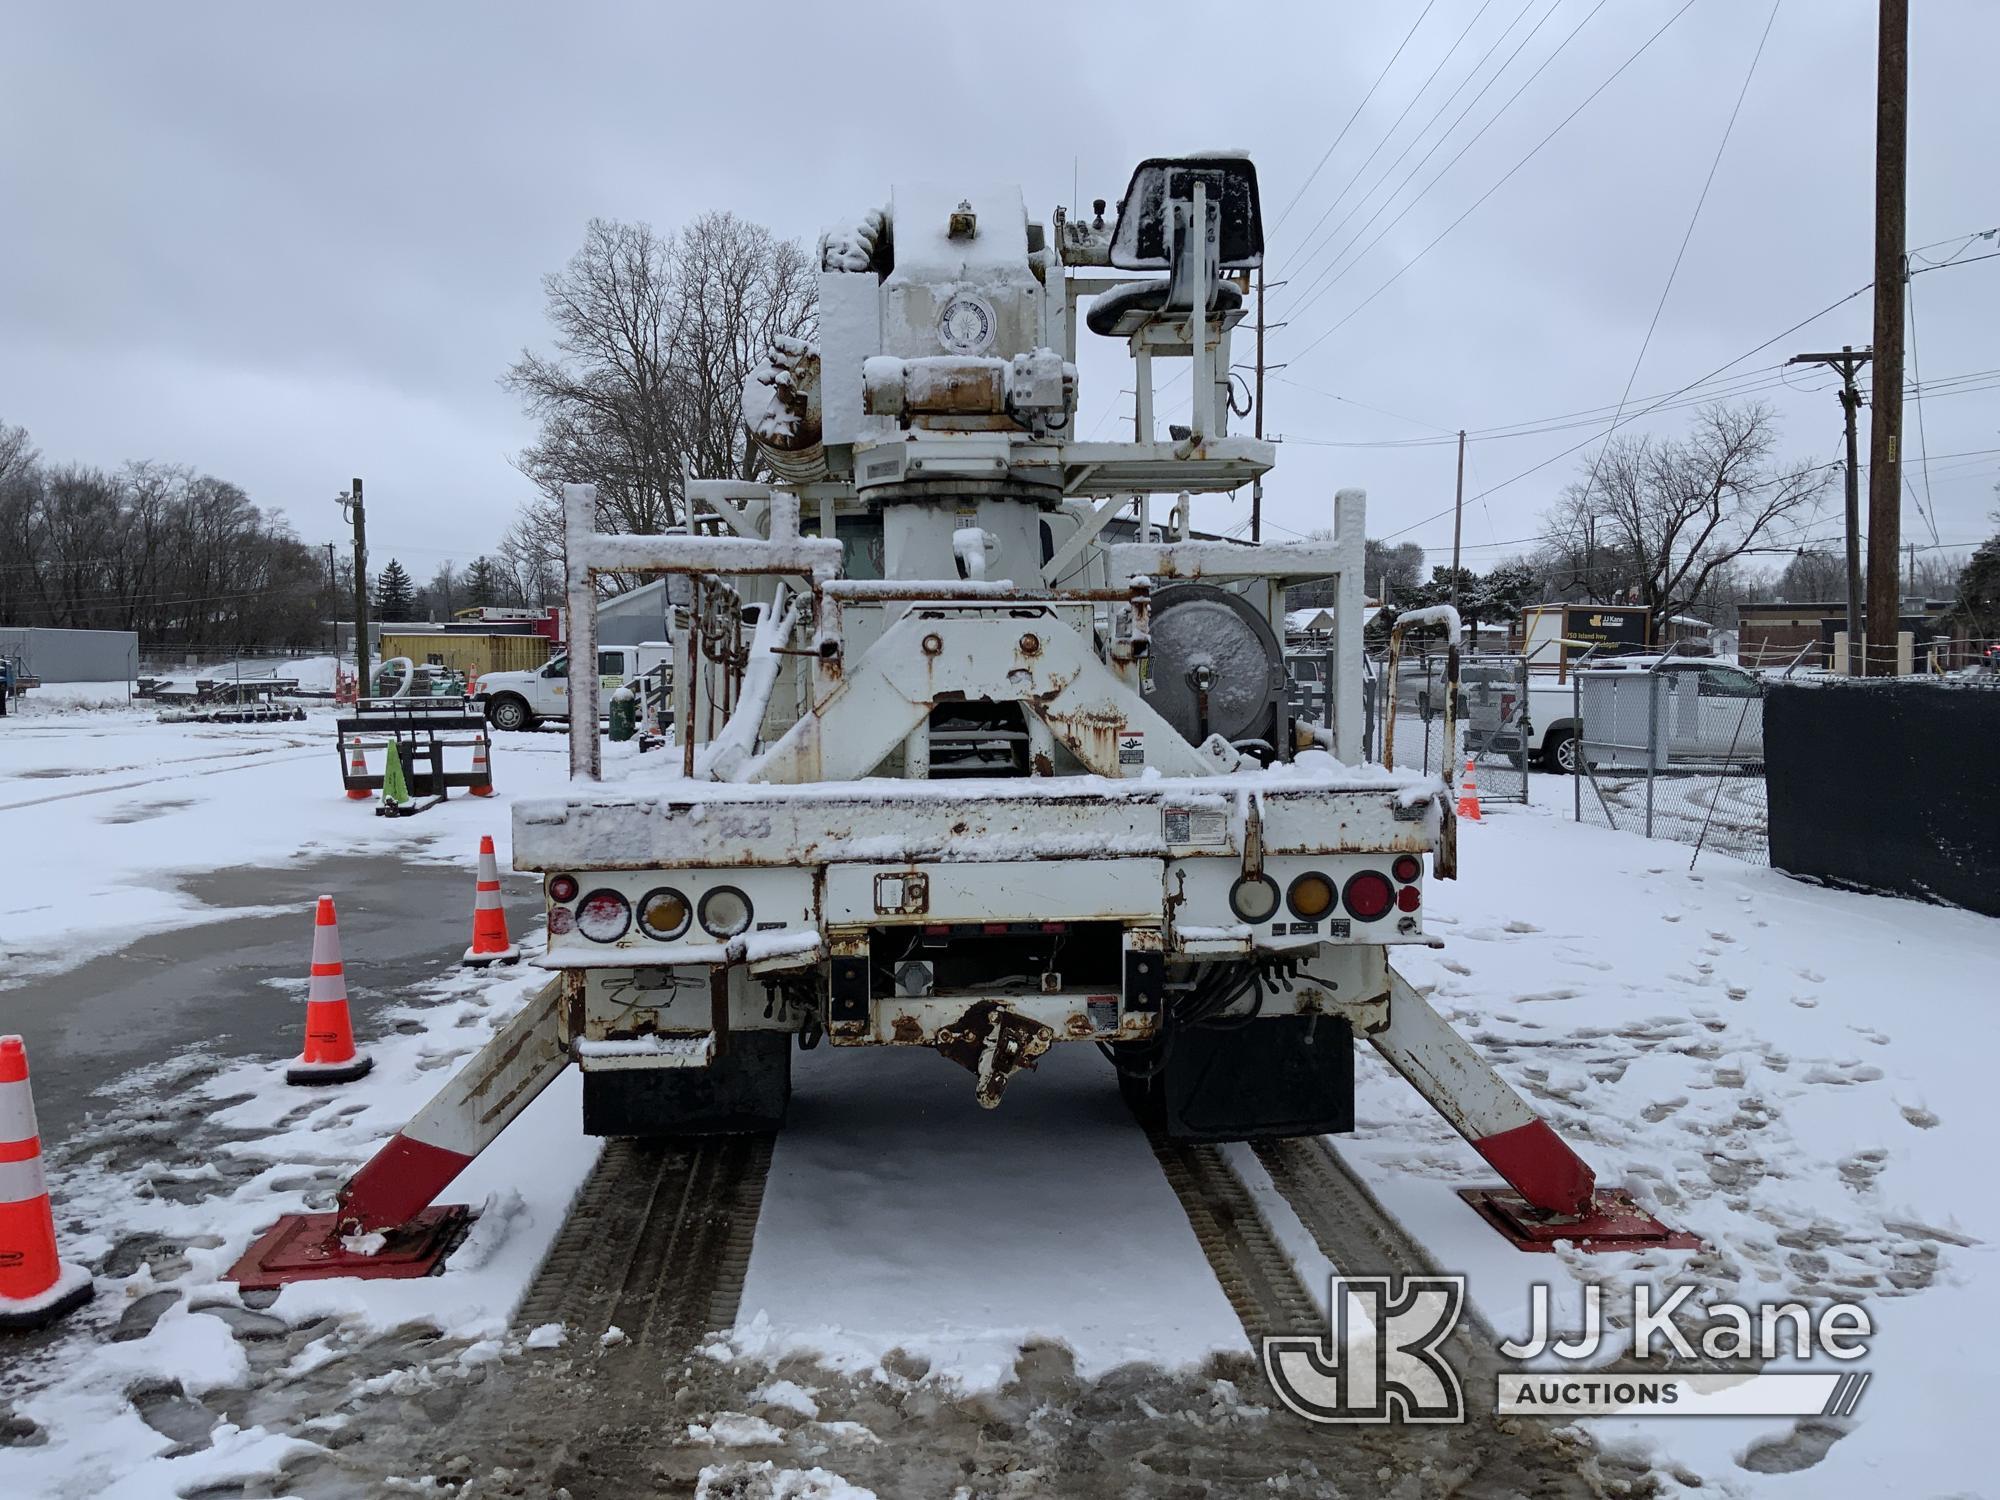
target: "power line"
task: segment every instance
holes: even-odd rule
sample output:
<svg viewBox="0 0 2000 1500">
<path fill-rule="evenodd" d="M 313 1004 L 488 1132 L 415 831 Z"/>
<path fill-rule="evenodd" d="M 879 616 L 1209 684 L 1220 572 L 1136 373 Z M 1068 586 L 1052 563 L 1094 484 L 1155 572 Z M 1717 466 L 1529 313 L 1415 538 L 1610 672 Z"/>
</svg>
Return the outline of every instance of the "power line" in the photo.
<svg viewBox="0 0 2000 1500">
<path fill-rule="evenodd" d="M 1615 430 L 1676 279 L 1727 146 L 1782 2 L 1773 0 L 1772 8 L 1720 140 L 1639 350 L 1628 376 L 1618 408 L 1583 489 L 1586 497 L 1593 494 L 1603 456 L 1608 449 L 1611 432 Z"/>
<path fill-rule="evenodd" d="M 1909 276 L 1906 255 L 1905 260 L 1905 297 L 1908 315 L 1910 357 L 1917 421 L 1919 432 L 1920 463 L 1924 484 L 1924 502 L 1918 509 L 1936 542 L 1937 538 L 1934 502 L 1932 498 L 1920 363 L 1918 358 L 1916 321 L 1913 284 Z"/>
<path fill-rule="evenodd" d="M 1673 394 L 1678 395 L 1706 383 L 1732 366 L 1768 348 L 1848 302 L 1872 289 L 1872 282 L 1838 299 L 1824 308 L 1739 355 Z M 1505 488 L 1590 445 L 1596 438 L 1587 438 L 1483 491 L 1478 499 Z M 1649 414 L 1663 403 L 1655 403 L 1636 412 L 1613 426 L 1626 425 Z M 1425 521 L 1438 519 L 1434 515 Z"/>
<path fill-rule="evenodd" d="M 1309 246 L 1312 241 L 1313 237 L 1345 197 L 1349 191 L 1365 172 L 1367 168 L 1391 140 L 1403 121 L 1421 98 L 1432 82 L 1469 35 L 1480 18 L 1491 5 L 1494 0 L 1482 0 L 1479 9 L 1462 30 L 1458 37 L 1426 78 L 1423 83 L 1413 95 L 1402 111 L 1381 138 L 1375 147 L 1342 187 L 1338 190 L 1319 218 L 1305 234 L 1303 239 Z M 1301 263 L 1300 271 L 1291 274 L 1301 274 L 1305 265 L 1309 265 L 1312 259 L 1316 258 L 1317 250 L 1306 256 L 1305 261 Z M 1428 122 L 1413 140 L 1421 137 L 1423 130 L 1429 129 Z M 1347 217 L 1351 217 L 1352 209 L 1348 216 L 1343 217 L 1341 223 L 1345 223 Z M 1443 107 L 1448 107 L 1449 99 L 1447 99 L 1446 105 L 1441 107 L 1439 113 L 1441 113 Z M 1333 232 L 1337 232 L 1340 225 L 1336 225 Z M 1368 194 L 1364 194 L 1362 201 L 1365 202 Z M 1522 14 L 1528 9 L 1525 5 Z M 1451 98 L 1456 96 L 1455 90 Z M 1405 147 L 1405 155 L 1409 148 Z M 1374 191 L 1370 188 L 1369 195 Z M 1530 5 L 1535 1 L 1529 0 Z M 1464 86 L 1461 82 L 1460 89 Z M 1555 0 L 1556 4 L 1561 0 Z M 1393 166 L 1388 170 L 1393 170 Z"/>
<path fill-rule="evenodd" d="M 1443 230 L 1341 319 L 1292 357 L 1293 362 L 1300 360 L 1356 316 L 1425 257 L 1537 155 L 1545 146 L 1650 49 L 1652 45 L 1692 7 L 1694 0 L 1686 1 L 1632 54 L 1490 187 Z"/>
<path fill-rule="evenodd" d="M 1389 196 L 1355 235 L 1334 256 L 1332 261 L 1308 284 L 1303 287 L 1286 310 L 1288 314 L 1295 309 L 1303 312 L 1319 299 L 1315 294 L 1327 281 L 1329 275 L 1336 281 L 1353 267 L 1351 262 L 1344 270 L 1340 268 L 1341 258 L 1394 201 L 1465 120 L 1492 88 L 1497 84 L 1521 53 L 1553 16 L 1564 0 L 1551 0 L 1549 7 L 1522 38 L 1480 89 L 1426 151 L 1397 184 Z M 1542 62 L 1514 94 L 1494 112 L 1436 176 L 1417 193 L 1384 231 L 1385 233 L 1438 184 L 1456 163 L 1506 112 L 1519 97 L 1564 49 L 1577 33 L 1603 6 L 1604 0 L 1600 0 L 1599 4 Z M 1466 81 L 1470 82 L 1471 78 L 1505 39 L 1506 33 L 1501 36 L 1481 59 Z M 1319 249 L 1323 249 L 1352 216 L 1351 211 L 1334 228 Z M 1418 135 L 1417 139 L 1421 139 L 1423 135 L 1450 104 L 1449 98 Z M 1305 267 L 1318 257 L 1318 249 L 1304 263 L 1294 274 L 1295 279 L 1303 274 Z M 1524 5 L 1523 10 L 1508 27 L 1509 33 L 1530 7 Z M 1399 155 L 1398 161 L 1388 169 L 1392 172 L 1402 159 Z M 1409 147 L 1402 155 L 1407 156 Z M 1369 196 L 1373 193 L 1372 187 Z"/>
<path fill-rule="evenodd" d="M 1285 207 L 1271 233 L 1273 237 L 1280 231 L 1289 215 L 1336 150 L 1376 92 L 1437 1 L 1429 0 L 1362 99 L 1292 199 Z"/>
</svg>

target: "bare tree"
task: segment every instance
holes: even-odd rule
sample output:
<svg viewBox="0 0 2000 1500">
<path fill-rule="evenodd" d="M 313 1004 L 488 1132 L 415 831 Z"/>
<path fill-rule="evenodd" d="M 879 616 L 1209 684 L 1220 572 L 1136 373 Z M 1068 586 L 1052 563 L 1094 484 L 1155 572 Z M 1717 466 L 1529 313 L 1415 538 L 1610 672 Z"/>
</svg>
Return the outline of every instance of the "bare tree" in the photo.
<svg viewBox="0 0 2000 1500">
<path fill-rule="evenodd" d="M 0 618 L 14 624 L 137 630 L 149 641 L 204 645 L 310 645 L 317 639 L 325 584 L 319 557 L 279 521 L 263 515 L 235 485 L 179 466 L 140 461 L 115 472 L 79 465 L 44 465 L 20 429 L 0 425 Z"/>
<path fill-rule="evenodd" d="M 1760 403 L 1716 404 L 1700 409 L 1684 437 L 1627 436 L 1610 439 L 1598 458 L 1546 517 L 1549 539 L 1540 563 L 1557 586 L 1579 586 L 1591 598 L 1623 597 L 1649 607 L 1655 627 L 1698 604 L 1738 559 L 1758 552 L 1816 513 L 1829 475 L 1822 465 L 1772 463 L 1778 433 L 1772 409 Z"/>
<path fill-rule="evenodd" d="M 647 225 L 595 219 L 587 227 L 584 245 L 562 270 L 543 279 L 554 352 L 525 351 L 501 380 L 540 424 L 539 438 L 516 461 L 542 494 L 515 529 L 526 526 L 518 558 L 503 554 L 526 592 L 540 540 L 552 534 L 560 547 L 559 500 L 564 483 L 587 482 L 598 486 L 599 525 L 608 530 L 659 533 L 684 517 L 683 478 L 690 471 L 712 476 L 757 477 L 761 461 L 743 431 L 739 400 L 743 380 L 777 334 L 810 337 L 816 326 L 816 280 L 800 247 L 730 213 L 710 213 L 668 239 Z"/>
</svg>

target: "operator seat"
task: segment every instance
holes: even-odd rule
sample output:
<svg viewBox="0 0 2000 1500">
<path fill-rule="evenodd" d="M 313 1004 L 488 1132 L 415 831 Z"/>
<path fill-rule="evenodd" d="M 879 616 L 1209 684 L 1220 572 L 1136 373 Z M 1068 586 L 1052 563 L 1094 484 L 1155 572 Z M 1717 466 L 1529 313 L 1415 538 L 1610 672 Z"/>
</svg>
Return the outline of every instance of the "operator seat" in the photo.
<svg viewBox="0 0 2000 1500">
<path fill-rule="evenodd" d="M 1095 298 L 1086 315 L 1086 326 L 1099 335 L 1128 337 L 1154 322 L 1184 319 L 1193 312 L 1201 260 L 1207 256 L 1208 312 L 1218 317 L 1240 314 L 1244 293 L 1220 273 L 1248 271 L 1261 265 L 1263 250 L 1260 201 L 1254 165 L 1247 157 L 1217 154 L 1190 158 L 1152 158 L 1139 164 L 1121 202 L 1109 252 L 1110 264 L 1123 269 L 1169 271 L 1165 278 L 1125 283 Z M 1195 183 L 1204 184 L 1208 208 L 1206 234 L 1192 224 Z"/>
</svg>

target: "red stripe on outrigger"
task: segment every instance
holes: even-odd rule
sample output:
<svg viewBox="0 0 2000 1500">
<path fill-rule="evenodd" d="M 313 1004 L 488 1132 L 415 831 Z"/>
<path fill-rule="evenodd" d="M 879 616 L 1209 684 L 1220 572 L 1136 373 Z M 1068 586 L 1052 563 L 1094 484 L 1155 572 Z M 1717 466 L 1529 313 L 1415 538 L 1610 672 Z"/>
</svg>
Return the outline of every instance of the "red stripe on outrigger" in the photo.
<svg viewBox="0 0 2000 1500">
<path fill-rule="evenodd" d="M 1593 1171 L 1542 1119 L 1533 1120 L 1528 1123 L 1473 1142 L 1476 1150 L 1532 1205 L 1547 1212 L 1573 1216 L 1590 1211 L 1595 1183 Z"/>
<path fill-rule="evenodd" d="M 339 1217 L 343 1225 L 357 1223 L 363 1232 L 383 1229 L 406 1222 L 434 1200 L 474 1158 L 427 1143 L 398 1132 L 353 1177 L 339 1195 Z"/>
</svg>

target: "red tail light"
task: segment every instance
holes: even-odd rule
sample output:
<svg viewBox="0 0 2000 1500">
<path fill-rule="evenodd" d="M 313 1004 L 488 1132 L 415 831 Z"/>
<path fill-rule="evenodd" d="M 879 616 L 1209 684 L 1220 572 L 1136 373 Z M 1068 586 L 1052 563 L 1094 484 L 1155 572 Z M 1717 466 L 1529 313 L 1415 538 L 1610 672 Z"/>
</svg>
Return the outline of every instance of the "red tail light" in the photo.
<svg viewBox="0 0 2000 1500">
<path fill-rule="evenodd" d="M 1399 910 L 1405 913 L 1415 912 L 1419 907 L 1422 899 L 1420 887 L 1412 885 L 1404 887 L 1397 892 L 1396 903 Z"/>
<path fill-rule="evenodd" d="M 578 893 L 579 885 L 573 876 L 564 874 L 553 877 L 548 883 L 547 892 L 551 901 L 558 903 L 566 903 L 574 899 Z"/>
<path fill-rule="evenodd" d="M 1422 862 L 1417 856 L 1410 854 L 1403 854 L 1393 862 L 1392 871 L 1396 880 L 1406 884 L 1416 881 L 1422 873 Z"/>
<path fill-rule="evenodd" d="M 1378 920 L 1387 915 L 1395 903 L 1394 889 L 1388 877 L 1379 871 L 1363 871 L 1353 876 L 1347 881 L 1342 894 L 1343 905 L 1350 917 L 1365 922 Z"/>
</svg>

